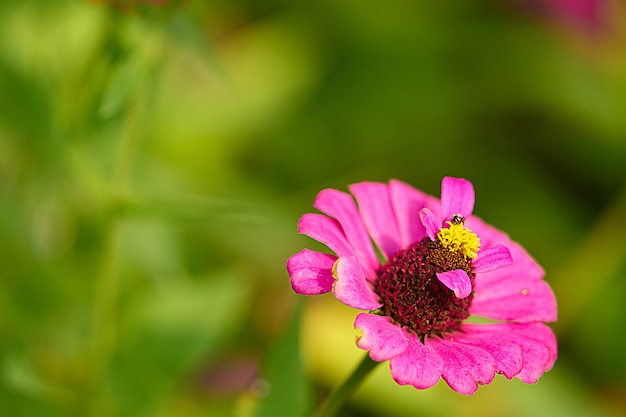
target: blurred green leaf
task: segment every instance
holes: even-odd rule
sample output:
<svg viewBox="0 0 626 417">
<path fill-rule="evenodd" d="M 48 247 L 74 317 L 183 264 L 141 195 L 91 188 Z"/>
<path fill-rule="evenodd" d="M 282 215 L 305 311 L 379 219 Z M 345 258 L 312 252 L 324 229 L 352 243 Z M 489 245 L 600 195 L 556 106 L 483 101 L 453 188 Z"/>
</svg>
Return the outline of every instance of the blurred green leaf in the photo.
<svg viewBox="0 0 626 417">
<path fill-rule="evenodd" d="M 29 142 L 33 147 L 32 151 L 39 152 L 48 150 L 51 130 L 51 107 L 50 98 L 41 82 L 32 76 L 21 71 L 0 51 L 0 116 L 3 125 L 11 128 L 13 135 L 17 136 L 22 140 Z"/>
<path fill-rule="evenodd" d="M 161 47 L 163 34 L 160 26 L 139 20 L 131 20 L 111 19 L 108 24 L 114 26 L 110 29 L 112 35 L 116 35 L 117 44 L 111 45 L 112 60 L 107 84 L 105 87 L 98 112 L 100 117 L 107 119 L 120 114 L 138 99 L 139 95 L 145 93 L 146 89 L 151 89 L 157 63 L 160 58 Z"/>
</svg>

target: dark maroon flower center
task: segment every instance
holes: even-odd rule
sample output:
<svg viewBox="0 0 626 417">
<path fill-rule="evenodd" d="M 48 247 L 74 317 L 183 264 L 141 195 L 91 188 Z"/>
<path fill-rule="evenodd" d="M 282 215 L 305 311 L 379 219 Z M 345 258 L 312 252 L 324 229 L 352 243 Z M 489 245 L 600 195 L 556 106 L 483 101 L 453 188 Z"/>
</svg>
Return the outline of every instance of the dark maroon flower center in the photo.
<svg viewBox="0 0 626 417">
<path fill-rule="evenodd" d="M 473 291 L 467 298 L 458 299 L 453 292 L 438 280 L 436 273 L 457 269 L 462 269 L 467 273 L 473 286 L 475 276 L 471 259 L 467 259 L 461 254 L 443 247 L 439 240 L 431 241 L 428 237 L 408 248 L 397 253 L 385 264 L 381 267 L 375 289 L 383 304 L 381 308 L 383 314 L 390 317 L 395 323 L 412 331 L 421 338 L 427 335 L 458 329 L 460 325 L 469 315 L 469 310 L 473 297 Z"/>
</svg>

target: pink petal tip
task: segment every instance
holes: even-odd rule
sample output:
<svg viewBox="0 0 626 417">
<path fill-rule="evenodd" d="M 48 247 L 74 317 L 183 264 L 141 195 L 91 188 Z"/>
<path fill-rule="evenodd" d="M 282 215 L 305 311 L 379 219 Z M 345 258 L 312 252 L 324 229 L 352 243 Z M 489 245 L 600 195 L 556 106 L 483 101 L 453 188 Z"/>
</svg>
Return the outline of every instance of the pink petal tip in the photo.
<svg viewBox="0 0 626 417">
<path fill-rule="evenodd" d="M 456 270 L 452 270 L 440 273 L 435 273 L 440 282 L 455 293 L 456 297 L 461 299 L 469 296 L 472 290 L 472 287 L 470 279 L 467 273 L 463 270 L 459 269 L 454 269 Z"/>
</svg>

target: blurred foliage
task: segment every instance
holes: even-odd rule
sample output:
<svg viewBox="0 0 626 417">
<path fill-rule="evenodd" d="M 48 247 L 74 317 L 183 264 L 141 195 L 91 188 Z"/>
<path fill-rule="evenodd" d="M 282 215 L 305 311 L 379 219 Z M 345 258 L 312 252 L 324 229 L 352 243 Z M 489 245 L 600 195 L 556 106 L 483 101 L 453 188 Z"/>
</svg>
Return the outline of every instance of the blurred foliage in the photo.
<svg viewBox="0 0 626 417">
<path fill-rule="evenodd" d="M 367 381 L 345 416 L 458 414 L 512 416 L 534 415 L 626 415 L 625 303 L 626 275 L 626 56 L 625 7 L 616 1 L 596 1 L 602 9 L 593 27 L 542 13 L 523 0 L 357 2 L 353 1 L 288 2 L 279 0 L 189 1 L 0 1 L 0 416 L 303 416 L 363 355 L 354 345 L 353 312 L 337 306 L 329 296 L 303 301 L 303 324 L 283 266 L 292 253 L 318 244 L 296 234 L 296 222 L 322 187 L 345 188 L 351 181 L 401 179 L 435 195 L 443 174 L 471 178 L 477 191 L 476 213 L 520 241 L 545 268 L 560 305 L 560 320 L 553 325 L 561 342 L 557 367 L 532 387 L 500 378 L 471 398 L 459 397 L 442 384 L 423 392 L 393 384 L 385 364 Z"/>
</svg>

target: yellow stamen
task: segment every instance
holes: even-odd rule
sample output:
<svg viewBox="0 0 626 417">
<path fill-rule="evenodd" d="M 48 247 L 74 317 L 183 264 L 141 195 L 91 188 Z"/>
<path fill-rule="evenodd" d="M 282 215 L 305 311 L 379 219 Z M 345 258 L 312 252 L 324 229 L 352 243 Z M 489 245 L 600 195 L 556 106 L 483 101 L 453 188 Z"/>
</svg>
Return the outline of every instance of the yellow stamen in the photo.
<svg viewBox="0 0 626 417">
<path fill-rule="evenodd" d="M 460 252 L 464 257 L 473 259 L 477 258 L 477 253 L 480 247 L 480 239 L 470 229 L 465 227 L 463 223 L 455 223 L 447 221 L 449 228 L 441 228 L 438 234 L 438 238 L 443 246 L 453 252 Z"/>
</svg>

